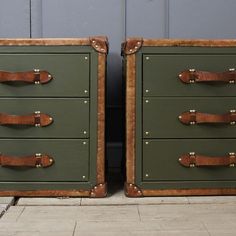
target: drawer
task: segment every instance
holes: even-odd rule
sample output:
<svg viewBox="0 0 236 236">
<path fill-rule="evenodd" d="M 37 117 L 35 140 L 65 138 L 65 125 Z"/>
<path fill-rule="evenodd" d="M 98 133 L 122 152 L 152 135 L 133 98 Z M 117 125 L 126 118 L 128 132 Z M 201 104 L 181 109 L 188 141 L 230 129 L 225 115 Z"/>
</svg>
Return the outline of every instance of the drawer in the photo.
<svg viewBox="0 0 236 236">
<path fill-rule="evenodd" d="M 142 156 L 143 170 L 142 175 L 143 181 L 207 181 L 236 180 L 236 168 L 227 166 L 202 166 L 190 168 L 180 164 L 179 159 L 183 154 L 187 154 L 190 152 L 194 152 L 198 155 L 203 155 L 212 159 L 212 163 L 214 158 L 219 157 L 223 157 L 227 158 L 229 152 L 236 152 L 236 139 L 196 139 L 198 140 L 190 139 L 173 139 L 171 140 L 143 140 L 143 158 Z"/>
<path fill-rule="evenodd" d="M 41 168 L 18 166 L 0 166 L 0 181 L 19 182 L 23 181 L 30 182 L 64 181 L 63 182 L 69 181 L 80 182 L 89 180 L 89 140 L 85 139 L 62 139 L 58 140 L 48 139 L 36 139 L 32 140 L 28 139 L 13 139 L 15 140 L 7 139 L 0 139 L 0 149 L 2 154 L 7 156 L 10 158 L 14 157 L 19 159 L 23 157 L 28 156 L 34 155 L 38 153 L 46 154 L 52 158 L 53 158 L 54 162 L 51 166 L 45 168 Z"/>
<path fill-rule="evenodd" d="M 184 83 L 179 79 L 178 75 L 183 71 L 190 69 L 194 69 L 198 71 L 220 72 L 229 71 L 229 69 L 236 68 L 236 55 L 211 54 L 181 55 L 175 54 L 177 55 L 163 55 L 143 54 L 143 92 L 144 96 L 235 96 L 236 92 L 236 84 L 214 82 L 208 83 L 203 82 L 201 83 L 194 83 L 190 84 Z"/>
<path fill-rule="evenodd" d="M 148 138 L 228 138 L 236 136 L 236 125 L 230 125 L 230 122 L 226 123 L 207 123 L 212 122 L 212 118 L 209 119 L 204 117 L 206 113 L 215 115 L 219 121 L 225 113 L 227 117 L 231 117 L 229 111 L 236 108 L 236 98 L 211 98 L 207 97 L 203 98 L 183 98 L 185 97 L 167 98 L 149 97 L 143 99 L 143 125 L 142 129 L 143 133 L 143 137 Z M 179 120 L 179 116 L 188 111 L 195 110 L 203 115 L 202 121 L 206 121 L 203 123 L 191 125 L 183 123 Z"/>
<path fill-rule="evenodd" d="M 3 96 L 32 97 L 80 97 L 89 97 L 90 64 L 90 58 L 89 54 L 0 54 L 0 71 L 19 72 L 31 71 L 35 69 L 45 70 L 51 74 L 53 78 L 50 82 L 43 84 L 30 84 L 22 82 L 0 83 L 0 96 L 5 97 Z"/>
<path fill-rule="evenodd" d="M 43 98 L 39 99 L 35 98 L 30 99 L 24 98 L 16 99 L 0 99 L 0 113 L 9 115 L 0 116 L 1 123 L 0 128 L 0 137 L 3 138 L 85 138 L 89 137 L 89 99 L 81 98 L 56 98 L 49 99 Z M 36 120 L 34 113 L 36 111 L 40 111 L 41 120 L 46 126 L 37 127 L 34 125 Z M 54 121 L 47 126 L 51 117 Z M 44 118 L 42 117 L 48 114 L 48 117 Z"/>
</svg>

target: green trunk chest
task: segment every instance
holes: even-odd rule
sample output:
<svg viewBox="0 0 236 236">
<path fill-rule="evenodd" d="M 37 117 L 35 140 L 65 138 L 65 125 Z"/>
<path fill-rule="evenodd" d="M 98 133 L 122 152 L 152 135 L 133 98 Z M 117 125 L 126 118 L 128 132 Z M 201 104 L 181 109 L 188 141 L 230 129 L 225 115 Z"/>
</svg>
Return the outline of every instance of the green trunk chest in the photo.
<svg viewBox="0 0 236 236">
<path fill-rule="evenodd" d="M 236 89 L 234 82 L 215 81 L 211 82 L 197 82 L 199 78 L 206 80 L 209 76 L 208 72 L 219 79 L 219 72 L 226 72 L 230 71 L 235 74 L 234 70 L 236 63 L 236 42 L 232 40 L 219 41 L 201 40 L 153 40 L 134 38 L 126 41 L 123 45 L 123 49 L 126 86 L 126 134 L 127 182 L 125 186 L 126 194 L 131 197 L 138 196 L 185 195 L 203 195 L 236 194 L 236 170 L 234 166 L 236 146 L 236 131 L 233 118 L 236 105 L 235 93 Z M 181 79 L 184 70 L 188 72 L 194 83 L 184 83 Z M 187 123 L 182 122 L 185 113 L 189 114 L 189 119 Z M 186 166 L 183 162 L 185 155 L 190 163 Z M 196 77 L 193 73 L 204 72 Z"/>
<path fill-rule="evenodd" d="M 98 37 L 85 39 L 34 39 L 4 40 L 0 41 L 0 71 L 11 72 L 11 76 L 25 72 L 33 73 L 47 71 L 54 78 L 47 83 L 27 83 L 21 80 L 24 76 L 20 75 L 17 81 L 5 81 L 0 83 L 0 111 L 1 115 L 0 136 L 1 165 L 0 170 L 0 195 L 5 196 L 9 195 L 22 196 L 81 196 L 102 197 L 106 195 L 106 186 L 104 172 L 104 124 L 105 120 L 104 97 L 107 43 L 106 38 Z M 44 154 L 52 158 L 53 164 L 44 168 L 42 160 L 37 160 Z M 40 125 L 28 124 L 30 119 L 36 122 L 35 115 L 40 111 Z M 48 115 L 52 121 L 49 125 L 42 125 L 44 114 Z M 33 166 L 28 164 L 30 159 L 42 162 Z M 25 115 L 26 124 L 20 123 Z M 10 117 L 6 125 L 6 115 Z M 17 165 L 12 164 L 14 159 Z"/>
</svg>

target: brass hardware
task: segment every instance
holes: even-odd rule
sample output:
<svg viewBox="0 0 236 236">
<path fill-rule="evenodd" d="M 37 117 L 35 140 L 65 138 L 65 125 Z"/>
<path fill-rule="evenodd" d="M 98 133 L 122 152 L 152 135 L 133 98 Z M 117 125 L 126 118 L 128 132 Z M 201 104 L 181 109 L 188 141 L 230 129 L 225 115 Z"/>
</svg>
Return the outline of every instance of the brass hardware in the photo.
<svg viewBox="0 0 236 236">
<path fill-rule="evenodd" d="M 188 82 L 192 83 L 195 83 L 195 80 L 192 79 Z"/>
<path fill-rule="evenodd" d="M 182 158 L 177 159 L 180 161 L 182 161 Z"/>
<path fill-rule="evenodd" d="M 235 113 L 236 111 L 236 110 L 230 110 L 230 113 Z"/>
<path fill-rule="evenodd" d="M 150 91 L 148 89 L 144 91 L 147 93 Z"/>
<path fill-rule="evenodd" d="M 195 110 L 190 110 L 190 113 L 195 113 L 197 111 Z"/>
<path fill-rule="evenodd" d="M 130 187 L 132 187 L 132 184 L 129 184 Z"/>
<path fill-rule="evenodd" d="M 141 42 L 139 41 L 138 40 L 137 45 L 141 45 Z"/>
<path fill-rule="evenodd" d="M 89 91 L 85 90 L 84 89 L 84 93 L 87 93 Z"/>
<path fill-rule="evenodd" d="M 235 156 L 235 153 L 234 152 L 230 152 L 229 155 L 231 156 Z"/>
<path fill-rule="evenodd" d="M 53 77 L 49 74 L 48 77 L 49 78 Z"/>
<path fill-rule="evenodd" d="M 82 176 L 83 179 L 87 178 L 85 177 L 87 176 Z"/>
<path fill-rule="evenodd" d="M 34 69 L 35 74 L 36 73 L 40 73 L 40 69 Z"/>
<path fill-rule="evenodd" d="M 84 141 L 83 144 L 84 145 L 88 144 Z"/>
<path fill-rule="evenodd" d="M 231 121 L 230 124 L 231 125 L 235 125 L 236 123 L 235 121 Z"/>
<path fill-rule="evenodd" d="M 235 80 L 229 80 L 230 85 L 231 84 L 234 84 L 235 82 Z"/>
<path fill-rule="evenodd" d="M 229 71 L 235 71 L 235 68 L 229 68 Z"/>
<path fill-rule="evenodd" d="M 231 166 L 229 167 L 235 167 L 235 164 L 233 163 L 229 165 Z"/>
<path fill-rule="evenodd" d="M 181 115 L 177 118 L 182 119 L 182 116 Z"/>
<path fill-rule="evenodd" d="M 39 168 L 43 166 L 41 164 L 37 164 L 36 167 L 37 168 Z"/>
<path fill-rule="evenodd" d="M 151 58 L 147 57 L 146 56 L 146 60 L 149 60 Z"/>
<path fill-rule="evenodd" d="M 145 174 L 145 177 L 149 177 L 149 175 L 147 174 Z"/>
<path fill-rule="evenodd" d="M 195 164 L 190 164 L 190 167 L 193 168 L 195 167 Z"/>
<path fill-rule="evenodd" d="M 195 152 L 189 152 L 190 157 L 191 156 L 195 156 Z"/>
<path fill-rule="evenodd" d="M 177 75 L 180 77 L 182 77 L 182 74 Z"/>
<path fill-rule="evenodd" d="M 148 145 L 150 143 L 146 141 L 145 144 Z"/>
<path fill-rule="evenodd" d="M 189 72 L 195 72 L 197 70 L 193 69 L 189 69 Z"/>
<path fill-rule="evenodd" d="M 52 163 L 53 161 L 53 159 L 49 159 L 49 162 Z"/>
<path fill-rule="evenodd" d="M 191 121 L 190 124 L 191 125 L 195 125 L 197 123 L 195 121 Z"/>
<path fill-rule="evenodd" d="M 85 134 L 87 134 L 87 132 L 85 131 L 82 132 Z"/>
<path fill-rule="evenodd" d="M 88 101 L 84 101 L 84 102 L 86 105 Z"/>
<path fill-rule="evenodd" d="M 150 133 L 147 131 L 144 133 L 147 135 Z"/>
<path fill-rule="evenodd" d="M 85 60 L 88 60 L 88 57 L 86 55 Z"/>
<path fill-rule="evenodd" d="M 42 112 L 38 111 L 33 112 L 36 114 L 40 114 Z"/>
<path fill-rule="evenodd" d="M 149 100 L 145 100 L 146 103 L 149 103 Z"/>
<path fill-rule="evenodd" d="M 35 156 L 37 158 L 41 158 L 42 156 L 42 154 L 40 153 L 36 153 Z"/>
</svg>

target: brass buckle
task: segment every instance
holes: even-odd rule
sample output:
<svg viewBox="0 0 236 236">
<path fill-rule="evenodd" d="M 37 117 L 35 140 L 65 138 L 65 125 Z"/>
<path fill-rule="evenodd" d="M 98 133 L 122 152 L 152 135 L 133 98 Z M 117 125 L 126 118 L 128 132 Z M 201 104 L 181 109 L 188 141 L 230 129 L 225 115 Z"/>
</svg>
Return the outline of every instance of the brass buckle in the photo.
<svg viewBox="0 0 236 236">
<path fill-rule="evenodd" d="M 36 160 L 37 158 L 36 163 L 36 168 L 39 168 L 43 166 L 39 163 L 41 161 L 42 155 L 41 153 L 36 153 L 35 156 Z M 40 160 L 40 161 L 39 162 L 39 160 Z"/>
</svg>

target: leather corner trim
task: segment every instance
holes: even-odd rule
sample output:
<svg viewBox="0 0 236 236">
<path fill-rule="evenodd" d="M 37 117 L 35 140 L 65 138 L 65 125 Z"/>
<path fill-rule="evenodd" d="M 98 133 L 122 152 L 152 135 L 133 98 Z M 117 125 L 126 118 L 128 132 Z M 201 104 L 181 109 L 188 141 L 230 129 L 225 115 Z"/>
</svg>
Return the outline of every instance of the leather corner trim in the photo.
<svg viewBox="0 0 236 236">
<path fill-rule="evenodd" d="M 90 193 L 90 197 L 93 198 L 102 198 L 107 196 L 107 183 L 103 183 L 99 184 L 93 187 L 93 188 Z"/>
<path fill-rule="evenodd" d="M 124 189 L 125 191 L 125 195 L 128 197 L 143 197 L 143 193 L 142 193 L 141 189 L 134 184 L 129 183 L 125 183 Z"/>
<path fill-rule="evenodd" d="M 139 51 L 143 44 L 143 39 L 141 38 L 129 38 L 131 39 L 127 39 L 122 45 L 122 55 L 130 55 L 135 53 Z"/>
<path fill-rule="evenodd" d="M 96 37 L 91 37 L 89 38 L 91 46 L 93 47 L 95 51 L 100 52 L 98 53 L 108 54 L 109 46 L 108 40 L 107 37 L 103 36 L 94 36 Z"/>
</svg>

